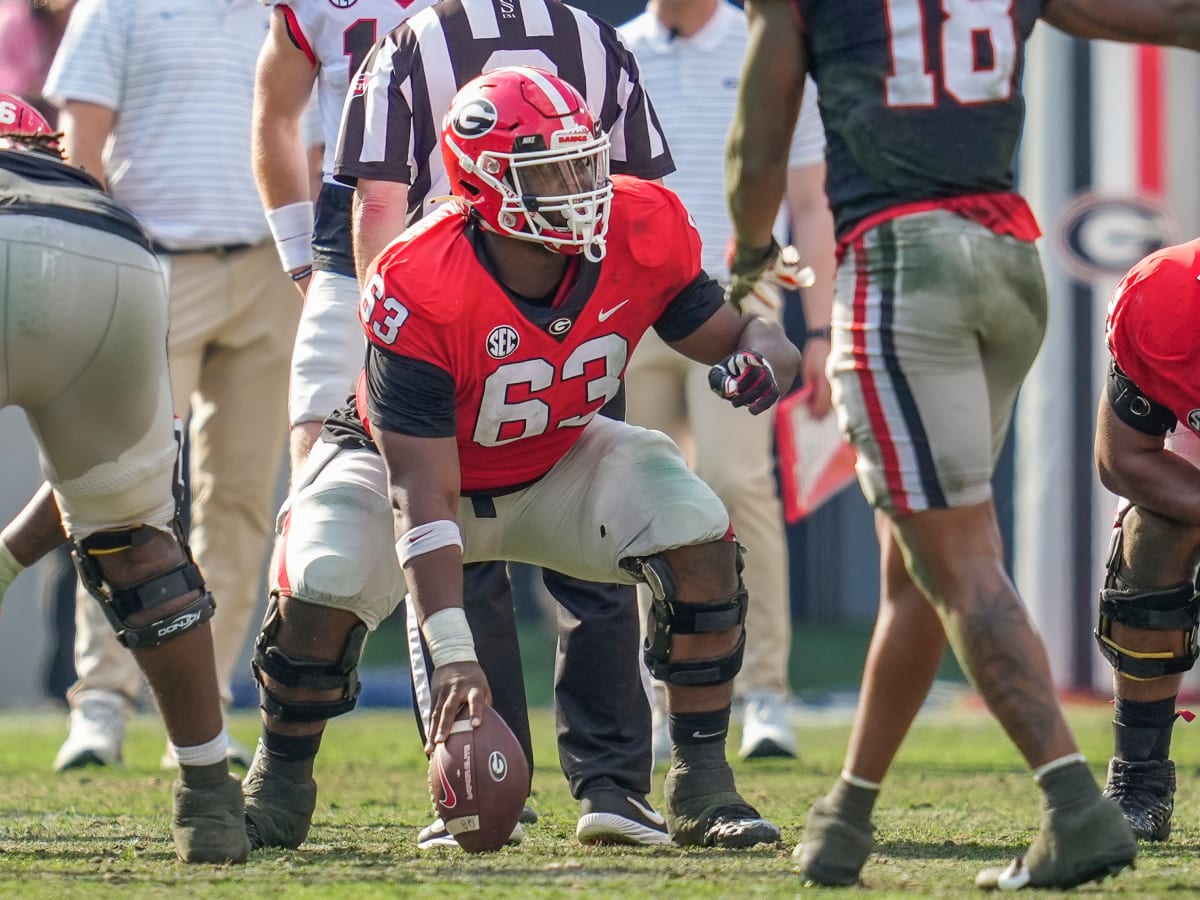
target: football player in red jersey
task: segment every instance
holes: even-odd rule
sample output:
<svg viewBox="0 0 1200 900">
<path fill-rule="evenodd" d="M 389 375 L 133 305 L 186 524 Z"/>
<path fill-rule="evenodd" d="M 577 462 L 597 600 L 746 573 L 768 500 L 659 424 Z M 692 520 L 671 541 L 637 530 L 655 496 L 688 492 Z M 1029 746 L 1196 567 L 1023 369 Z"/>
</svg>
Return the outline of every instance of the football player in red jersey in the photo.
<svg viewBox="0 0 1200 900">
<path fill-rule="evenodd" d="M 739 553 L 723 506 L 664 435 L 596 415 L 617 391 L 631 350 L 650 326 L 683 354 L 711 365 L 710 382 L 718 395 L 757 414 L 769 408 L 797 373 L 800 355 L 775 322 L 737 314 L 699 266 L 699 239 L 676 195 L 655 184 L 608 174 L 608 140 L 576 89 L 542 69 L 498 68 L 462 88 L 445 120 L 442 143 L 455 199 L 408 230 L 375 260 L 366 275 L 360 314 L 371 346 L 355 403 L 329 419 L 287 512 L 291 539 L 326 546 L 328 565 L 344 568 L 352 598 L 297 591 L 296 581 L 317 577 L 282 565 L 280 602 L 302 607 L 313 637 L 303 660 L 282 657 L 276 648 L 258 660 L 281 703 L 322 716 L 354 693 L 350 681 L 298 690 L 290 673 L 303 669 L 335 676 L 345 648 L 392 609 L 402 567 L 430 653 L 432 709 L 429 745 L 440 741 L 465 706 L 476 719 L 490 695 L 462 609 L 462 564 L 479 560 L 521 560 L 597 581 L 648 582 L 656 597 L 645 659 L 656 675 L 669 684 L 674 753 L 665 791 L 671 837 L 679 844 L 741 847 L 778 840 L 780 830 L 740 798 L 725 753 L 733 678 L 740 666 L 747 595 L 741 583 Z M 392 553 L 394 504 L 402 535 Z M 263 777 L 287 777 L 277 765 Z"/>
<path fill-rule="evenodd" d="M 1026 855 L 1005 869 L 986 869 L 977 879 L 981 888 L 1068 887 L 1125 868 L 1136 855 L 1136 842 L 1117 804 L 1103 798 L 1061 714 L 1045 652 L 1008 575 L 989 483 L 1019 389 L 1045 333 L 1047 298 L 1036 249 L 1037 223 L 1014 187 L 1014 158 L 1024 116 L 1020 85 L 1025 43 L 1039 18 L 1080 37 L 1200 46 L 1200 1 L 1147 0 L 749 0 L 750 38 L 737 115 L 730 133 L 727 173 L 737 244 L 732 270 L 732 299 L 750 289 L 777 256 L 770 213 L 781 199 L 787 153 L 806 73 L 816 80 L 827 139 L 828 186 L 841 249 L 828 371 L 841 428 L 857 449 L 859 481 L 877 511 L 883 591 L 843 775 L 811 811 L 799 852 L 804 877 L 823 884 L 855 884 L 873 845 L 870 817 L 881 782 L 928 691 L 947 643 L 1033 771 L 1047 803 L 1041 831 Z"/>
<path fill-rule="evenodd" d="M 1139 837 L 1160 841 L 1170 836 L 1176 773 L 1170 758 L 1170 743 L 1181 680 L 1198 659 L 1197 623 L 1200 618 L 1197 572 L 1200 561 L 1200 319 L 1195 313 L 1200 296 L 1200 239 L 1153 253 L 1135 265 L 1117 287 L 1109 312 L 1107 341 L 1111 356 L 1106 393 L 1100 398 L 1095 453 L 1102 484 L 1120 496 L 1105 583 L 1100 595 L 1098 641 L 1115 674 L 1114 757 L 1109 764 L 1108 793 L 1118 800 Z"/>
</svg>

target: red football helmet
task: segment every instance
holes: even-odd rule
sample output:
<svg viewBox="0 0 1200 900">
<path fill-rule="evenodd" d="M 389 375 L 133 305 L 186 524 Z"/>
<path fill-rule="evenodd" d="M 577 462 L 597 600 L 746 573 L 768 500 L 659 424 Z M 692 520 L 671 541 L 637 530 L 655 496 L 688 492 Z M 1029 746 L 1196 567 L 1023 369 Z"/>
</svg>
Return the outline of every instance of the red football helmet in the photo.
<svg viewBox="0 0 1200 900">
<path fill-rule="evenodd" d="M 533 66 L 497 68 L 472 80 L 455 95 L 442 127 L 442 152 L 454 195 L 469 203 L 489 230 L 519 239 L 540 243 L 549 249 L 568 254 L 582 253 L 595 262 L 603 257 L 613 188 L 609 174 L 609 140 L 577 90 L 557 76 Z"/>
<path fill-rule="evenodd" d="M 0 138 L 17 139 L 41 135 L 52 136 L 55 132 L 46 119 L 32 106 L 17 96 L 0 91 Z M 46 145 L 53 149 L 57 149 L 56 143 L 51 142 Z"/>
</svg>

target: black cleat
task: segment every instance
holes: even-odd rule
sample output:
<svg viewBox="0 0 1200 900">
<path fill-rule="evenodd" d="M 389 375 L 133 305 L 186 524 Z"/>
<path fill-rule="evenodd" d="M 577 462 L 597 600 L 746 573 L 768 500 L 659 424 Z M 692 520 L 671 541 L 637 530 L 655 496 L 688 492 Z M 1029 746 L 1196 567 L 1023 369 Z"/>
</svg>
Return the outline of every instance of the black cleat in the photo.
<svg viewBox="0 0 1200 900">
<path fill-rule="evenodd" d="M 1165 841 L 1170 835 L 1176 779 L 1174 763 L 1169 760 L 1134 762 L 1113 758 L 1109 764 L 1107 781 L 1103 794 L 1116 801 L 1138 840 Z"/>
</svg>

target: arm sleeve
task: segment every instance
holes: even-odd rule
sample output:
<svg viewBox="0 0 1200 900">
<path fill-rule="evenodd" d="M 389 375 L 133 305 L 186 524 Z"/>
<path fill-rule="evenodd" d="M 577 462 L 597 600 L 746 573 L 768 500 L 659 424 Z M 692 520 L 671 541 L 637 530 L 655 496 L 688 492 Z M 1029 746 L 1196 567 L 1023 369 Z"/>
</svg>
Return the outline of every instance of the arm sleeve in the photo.
<svg viewBox="0 0 1200 900">
<path fill-rule="evenodd" d="M 717 282 L 702 271 L 670 301 L 653 327 L 664 342 L 671 343 L 686 338 L 707 321 L 724 302 L 723 290 Z"/>
<path fill-rule="evenodd" d="M 1119 419 L 1131 428 L 1148 435 L 1161 436 L 1174 429 L 1178 420 L 1170 410 L 1147 397 L 1119 367 L 1114 360 L 1110 360 L 1107 382 L 1107 395 L 1110 406 Z"/>
<path fill-rule="evenodd" d="M 48 74 L 43 92 L 55 105 L 61 107 L 69 100 L 92 103 L 115 110 L 120 108 L 123 98 L 124 73 L 127 62 L 127 41 L 130 28 L 134 26 L 132 13 L 124 0 L 82 0 L 73 10 L 67 27 Z"/>
<path fill-rule="evenodd" d="M 428 362 L 391 353 L 371 343 L 368 347 L 366 367 L 367 411 L 373 427 L 412 436 L 427 437 L 453 437 L 456 433 L 455 383 L 450 373 Z"/>
</svg>

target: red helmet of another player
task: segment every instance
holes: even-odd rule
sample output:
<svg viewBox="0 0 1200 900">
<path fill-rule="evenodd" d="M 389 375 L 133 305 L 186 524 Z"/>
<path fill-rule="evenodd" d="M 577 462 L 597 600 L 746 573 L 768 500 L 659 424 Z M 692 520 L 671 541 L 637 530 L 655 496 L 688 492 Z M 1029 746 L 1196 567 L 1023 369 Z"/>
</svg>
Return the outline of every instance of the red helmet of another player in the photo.
<svg viewBox="0 0 1200 900">
<path fill-rule="evenodd" d="M 37 109 L 20 98 L 4 92 L 0 92 L 0 139 L 17 139 L 17 144 L 22 137 L 34 137 L 40 135 L 51 136 L 55 134 L 54 130 Z M 50 149 L 57 149 L 57 142 L 49 142 L 45 145 Z"/>
<path fill-rule="evenodd" d="M 609 140 L 577 90 L 557 76 L 535 67 L 519 66 L 495 69 L 470 81 L 456 95 L 442 125 L 442 150 L 454 195 L 469 203 L 488 229 L 511 237 L 540 243 L 549 249 L 568 254 L 582 253 L 595 262 L 604 256 L 612 188 L 609 173 Z"/>
</svg>

